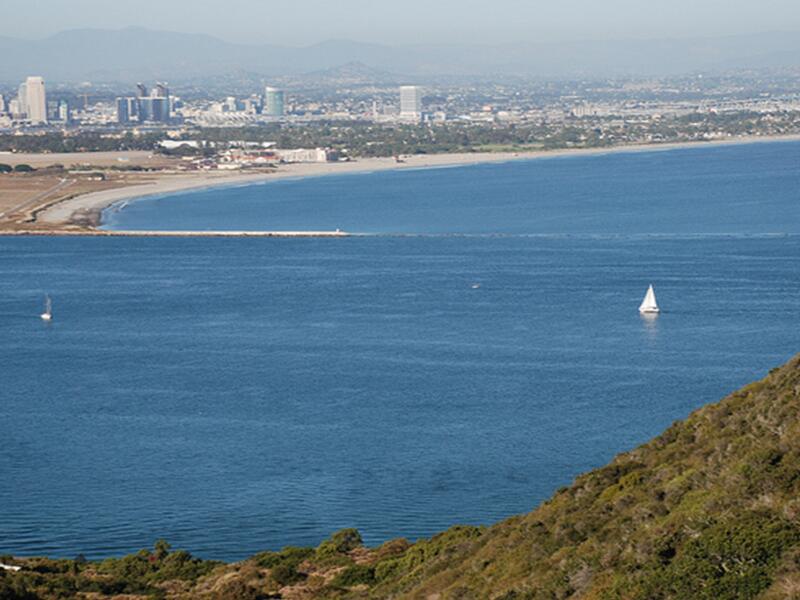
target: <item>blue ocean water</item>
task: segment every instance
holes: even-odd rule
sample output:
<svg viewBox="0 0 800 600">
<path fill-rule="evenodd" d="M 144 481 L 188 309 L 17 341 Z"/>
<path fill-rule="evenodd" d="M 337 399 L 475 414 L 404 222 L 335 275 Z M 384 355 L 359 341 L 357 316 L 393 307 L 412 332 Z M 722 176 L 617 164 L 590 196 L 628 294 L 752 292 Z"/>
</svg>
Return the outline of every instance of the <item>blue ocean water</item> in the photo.
<svg viewBox="0 0 800 600">
<path fill-rule="evenodd" d="M 144 199 L 119 210 L 106 211 L 106 228 L 125 230 L 342 230 L 355 233 L 468 234 L 524 234 L 747 233 L 800 232 L 800 141 L 714 147 L 693 147 L 679 150 L 548 158 L 539 160 L 445 168 L 320 177 L 299 181 L 279 180 L 258 185 L 212 189 Z"/>
<path fill-rule="evenodd" d="M 782 143 L 536 162 L 286 182 L 137 202 L 114 216 L 114 227 L 154 228 L 163 215 L 165 228 L 344 228 L 362 232 L 499 233 L 503 235 L 366 236 L 341 239 L 169 238 L 0 238 L 0 553 L 111 556 L 148 546 L 159 537 L 209 558 L 237 559 L 267 548 L 318 543 L 338 528 L 357 527 L 372 545 L 390 538 L 427 536 L 456 523 L 488 523 L 531 509 L 575 476 L 656 435 L 675 420 L 737 388 L 789 358 L 800 348 L 800 214 L 800 144 Z M 643 319 L 635 309 L 652 281 L 665 312 L 656 319 Z M 53 296 L 55 319 L 49 326 L 38 319 L 44 292 Z M 216 211 L 212 201 L 219 194 L 236 210 Z M 390 222 L 378 227 L 381 207 L 392 207 Z"/>
</svg>

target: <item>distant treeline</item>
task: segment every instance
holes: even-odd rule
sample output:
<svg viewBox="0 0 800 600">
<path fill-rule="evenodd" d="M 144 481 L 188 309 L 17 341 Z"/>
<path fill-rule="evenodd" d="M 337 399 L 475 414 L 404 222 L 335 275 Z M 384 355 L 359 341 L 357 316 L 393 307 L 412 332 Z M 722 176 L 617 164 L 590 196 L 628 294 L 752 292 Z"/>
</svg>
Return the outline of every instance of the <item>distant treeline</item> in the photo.
<svg viewBox="0 0 800 600">
<path fill-rule="evenodd" d="M 223 148 L 231 141 L 270 142 L 283 149 L 327 147 L 338 150 L 341 155 L 355 157 L 384 157 L 401 155 L 491 151 L 511 151 L 536 149 L 595 148 L 634 143 L 691 141 L 730 136 L 795 134 L 800 132 L 800 118 L 797 113 L 781 112 L 766 114 L 742 111 L 735 113 L 700 113 L 677 117 L 667 117 L 644 120 L 612 116 L 567 119 L 563 121 L 512 124 L 500 122 L 452 122 L 429 125 L 377 124 L 369 122 L 333 121 L 305 124 L 273 123 L 259 126 L 222 128 L 196 128 L 183 134 L 183 139 L 213 142 L 216 148 Z M 67 133 L 54 132 L 40 135 L 0 135 L 0 151 L 33 152 L 66 152 L 148 150 L 170 155 L 208 155 L 214 152 L 208 149 L 163 150 L 157 143 L 165 137 L 164 132 L 151 132 L 141 135 L 126 134 L 114 137 L 95 132 Z"/>
<path fill-rule="evenodd" d="M 562 142 L 552 143 L 551 137 L 555 130 L 546 125 L 512 125 L 453 123 L 434 125 L 378 125 L 368 122 L 326 122 L 303 126 L 275 124 L 263 127 L 202 129 L 192 134 L 193 139 L 201 139 L 219 142 L 238 140 L 253 142 L 274 142 L 278 147 L 286 149 L 299 148 L 330 147 L 352 157 L 382 157 L 402 155 L 446 153 L 536 147 L 562 147 Z"/>
<path fill-rule="evenodd" d="M 0 135 L 0 151 L 27 153 L 62 153 L 138 150 L 153 150 L 159 140 L 163 139 L 163 134 L 153 133 L 138 136 L 128 133 L 120 137 L 109 137 L 101 133 L 89 132 L 76 134 L 70 133 L 53 132 L 44 134 L 28 135 L 14 135 L 8 134 Z"/>
</svg>

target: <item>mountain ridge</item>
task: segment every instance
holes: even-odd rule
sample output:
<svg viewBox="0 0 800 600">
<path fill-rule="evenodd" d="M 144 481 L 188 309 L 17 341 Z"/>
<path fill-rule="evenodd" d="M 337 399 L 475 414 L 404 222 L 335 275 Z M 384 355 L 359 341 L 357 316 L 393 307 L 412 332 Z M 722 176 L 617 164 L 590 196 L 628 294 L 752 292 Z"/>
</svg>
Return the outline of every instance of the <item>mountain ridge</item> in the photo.
<svg viewBox="0 0 800 600">
<path fill-rule="evenodd" d="M 89 80 L 130 83 L 140 79 L 166 79 L 177 82 L 192 78 L 221 76 L 233 70 L 246 70 L 268 77 L 295 75 L 335 68 L 350 63 L 361 63 L 375 70 L 423 78 L 441 76 L 600 77 L 655 76 L 754 68 L 779 68 L 800 66 L 800 32 L 777 32 L 708 38 L 645 40 L 589 41 L 546 43 L 537 41 L 502 44 L 420 44 L 397 46 L 341 40 L 330 40 L 298 48 L 269 44 L 236 44 L 205 34 L 179 33 L 138 28 L 125 28 L 118 30 L 94 29 L 67 30 L 39 40 L 26 40 L 0 36 L 0 56 L 13 56 L 14 60 L 0 61 L 0 81 L 14 82 L 34 73 L 56 82 L 75 82 Z"/>
</svg>

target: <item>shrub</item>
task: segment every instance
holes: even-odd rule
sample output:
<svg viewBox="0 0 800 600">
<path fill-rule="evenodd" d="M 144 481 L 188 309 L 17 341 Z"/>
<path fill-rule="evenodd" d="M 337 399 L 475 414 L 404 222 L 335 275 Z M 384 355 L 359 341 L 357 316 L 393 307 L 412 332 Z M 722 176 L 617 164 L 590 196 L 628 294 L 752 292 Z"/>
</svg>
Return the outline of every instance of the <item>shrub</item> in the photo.
<svg viewBox="0 0 800 600">
<path fill-rule="evenodd" d="M 169 554 L 162 559 L 157 572 L 149 578 L 154 581 L 166 581 L 170 580 L 195 581 L 200 577 L 206 575 L 216 566 L 221 563 L 210 561 L 206 561 L 194 558 L 190 553 L 180 550 Z"/>
<path fill-rule="evenodd" d="M 300 581 L 305 577 L 298 572 L 294 566 L 286 563 L 283 563 L 276 566 L 270 570 L 270 576 L 277 585 L 281 587 L 291 585 Z"/>
<path fill-rule="evenodd" d="M 334 586 L 341 587 L 350 587 L 358 585 L 370 585 L 374 584 L 376 580 L 375 575 L 375 568 L 364 565 L 354 565 L 347 568 L 336 576 L 332 582 Z"/>
<path fill-rule="evenodd" d="M 374 576 L 377 581 L 384 581 L 398 577 L 404 570 L 404 566 L 399 558 L 391 558 L 383 561 L 377 564 L 374 571 Z"/>
<path fill-rule="evenodd" d="M 363 545 L 363 543 L 360 533 L 355 529 L 345 529 L 336 533 L 328 540 L 319 545 L 316 551 L 316 560 L 327 566 L 331 566 L 335 564 L 346 564 L 350 561 L 346 554 Z"/>
<path fill-rule="evenodd" d="M 14 167 L 14 172 L 20 173 L 24 173 L 33 172 L 35 169 L 31 166 L 27 164 L 19 164 Z"/>
<path fill-rule="evenodd" d="M 267 552 L 259 554 L 254 557 L 254 561 L 258 566 L 271 569 L 281 564 L 288 564 L 296 567 L 303 561 L 314 554 L 314 550 L 310 548 L 287 547 L 279 552 Z"/>
<path fill-rule="evenodd" d="M 649 599 L 664 598 L 692 598 L 698 600 L 737 600 L 754 598 L 770 586 L 772 573 L 785 550 L 800 541 L 800 531 L 789 523 L 769 516 L 752 513 L 739 519 L 714 525 L 679 548 L 675 557 L 665 569 L 656 571 L 646 583 L 644 597 Z"/>
<path fill-rule="evenodd" d="M 389 540 L 376 549 L 374 553 L 377 561 L 382 561 L 391 558 L 403 555 L 411 546 L 410 542 L 402 537 L 397 539 Z"/>
<path fill-rule="evenodd" d="M 32 591 L 28 589 L 24 582 L 20 581 L 16 578 L 6 574 L 0 571 L 0 597 L 4 600 L 37 600 L 38 596 Z"/>
<path fill-rule="evenodd" d="M 320 546 L 320 551 L 324 547 L 338 553 L 347 553 L 363 545 L 363 541 L 359 532 L 355 529 L 343 529 L 336 533 L 327 541 Z"/>
<path fill-rule="evenodd" d="M 225 585 L 212 596 L 216 600 L 264 600 L 266 596 L 240 579 L 233 579 Z"/>
</svg>

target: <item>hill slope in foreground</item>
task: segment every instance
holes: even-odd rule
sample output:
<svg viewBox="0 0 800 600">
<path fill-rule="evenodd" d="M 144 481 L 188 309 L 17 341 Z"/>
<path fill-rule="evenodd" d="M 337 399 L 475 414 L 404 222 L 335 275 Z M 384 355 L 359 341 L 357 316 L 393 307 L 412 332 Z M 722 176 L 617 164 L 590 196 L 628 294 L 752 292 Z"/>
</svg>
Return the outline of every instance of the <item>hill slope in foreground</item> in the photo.
<svg viewBox="0 0 800 600">
<path fill-rule="evenodd" d="M 639 449 L 618 456 L 611 464 L 582 476 L 529 515 L 514 517 L 489 528 L 455 527 L 431 539 L 412 544 L 400 539 L 372 549 L 364 548 L 356 530 L 343 530 L 316 548 L 288 548 L 278 553 L 263 553 L 235 565 L 199 560 L 160 541 L 154 548 L 124 558 L 100 561 L 1 558 L 2 562 L 23 566 L 23 571 L 0 574 L 0 598 L 133 598 L 137 597 L 230 599 L 291 598 L 553 599 L 560 598 L 611 599 L 693 599 L 800 598 L 800 356 L 715 405 L 704 407 Z"/>
</svg>

